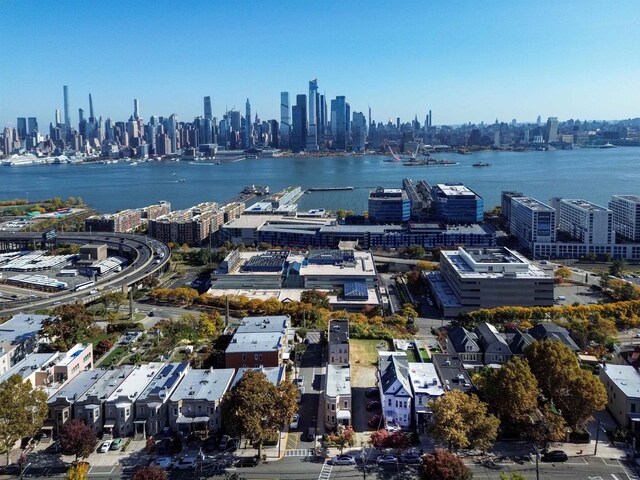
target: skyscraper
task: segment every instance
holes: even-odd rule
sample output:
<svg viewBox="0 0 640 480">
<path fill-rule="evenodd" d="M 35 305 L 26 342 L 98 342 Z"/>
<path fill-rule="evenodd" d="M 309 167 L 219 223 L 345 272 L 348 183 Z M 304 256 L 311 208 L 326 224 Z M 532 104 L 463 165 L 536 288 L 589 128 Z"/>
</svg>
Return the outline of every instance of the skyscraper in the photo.
<svg viewBox="0 0 640 480">
<path fill-rule="evenodd" d="M 306 149 L 309 151 L 314 151 L 318 149 L 317 137 L 317 120 L 316 116 L 317 106 L 317 79 L 309 81 L 309 95 L 308 102 L 309 106 L 308 111 L 308 125 L 309 125 L 307 138 L 306 139 Z"/>
<path fill-rule="evenodd" d="M 177 153 L 177 114 L 172 114 L 169 118 L 165 120 L 165 129 L 171 143 L 171 153 L 173 154 Z"/>
<path fill-rule="evenodd" d="M 89 120 L 92 124 L 95 120 L 94 111 L 92 99 L 92 95 L 90 93 L 89 95 L 89 107 L 90 111 Z"/>
<path fill-rule="evenodd" d="M 365 148 L 366 136 L 366 119 L 364 114 L 360 112 L 353 112 L 353 151 L 358 152 L 364 152 Z"/>
<path fill-rule="evenodd" d="M 27 122 L 27 134 L 30 135 L 38 131 L 38 127 L 37 118 L 35 117 L 28 117 Z"/>
<path fill-rule="evenodd" d="M 60 126 L 61 124 L 61 113 L 59 109 L 56 109 L 55 112 L 55 121 L 56 127 Z"/>
<path fill-rule="evenodd" d="M 319 132 L 319 143 L 323 138 L 326 133 L 327 125 L 327 111 L 326 98 L 324 94 L 319 95 L 319 116 L 320 120 L 318 128 Z"/>
<path fill-rule="evenodd" d="M 26 117 L 18 117 L 17 120 L 17 127 L 16 127 L 19 137 L 21 140 L 25 138 L 27 134 L 27 121 Z"/>
<path fill-rule="evenodd" d="M 135 120 L 138 120 L 140 118 L 139 111 L 139 101 L 136 97 L 136 99 L 134 99 L 134 114 L 133 116 Z"/>
<path fill-rule="evenodd" d="M 545 133 L 546 133 L 546 139 L 547 143 L 551 143 L 557 141 L 558 133 L 558 121 L 557 117 L 549 117 L 547 121 Z"/>
<path fill-rule="evenodd" d="M 244 144 L 245 148 L 251 148 L 253 145 L 253 133 L 251 115 L 251 108 L 250 103 L 247 97 L 245 108 L 246 112 L 245 117 L 245 133 Z"/>
<path fill-rule="evenodd" d="M 69 106 L 68 86 L 64 85 L 63 87 L 64 105 L 64 116 L 63 139 L 67 142 L 67 138 L 70 133 L 71 124 Z"/>
<path fill-rule="evenodd" d="M 331 114 L 332 132 L 334 140 L 334 149 L 344 150 L 346 146 L 347 118 L 347 105 L 345 96 L 337 96 L 331 103 Z"/>
<path fill-rule="evenodd" d="M 294 152 L 298 152 L 304 149 L 307 136 L 307 95 L 303 94 L 299 94 L 296 98 L 296 105 L 293 106 L 292 111 L 292 131 L 290 135 L 290 144 L 291 148 Z"/>
<path fill-rule="evenodd" d="M 212 120 L 212 113 L 211 100 L 210 96 L 205 96 L 204 99 L 204 118 L 207 119 Z"/>
<path fill-rule="evenodd" d="M 280 103 L 280 113 L 281 117 L 280 124 L 280 143 L 282 147 L 289 147 L 289 137 L 291 130 L 290 104 L 289 101 L 289 92 L 284 91 L 280 93 L 281 98 Z"/>
</svg>

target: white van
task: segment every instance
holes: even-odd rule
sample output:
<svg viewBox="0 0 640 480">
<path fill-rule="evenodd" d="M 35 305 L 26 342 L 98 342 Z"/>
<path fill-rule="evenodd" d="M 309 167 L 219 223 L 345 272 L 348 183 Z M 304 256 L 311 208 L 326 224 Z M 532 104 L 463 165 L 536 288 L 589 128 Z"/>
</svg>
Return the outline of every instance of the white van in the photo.
<svg viewBox="0 0 640 480">
<path fill-rule="evenodd" d="M 556 297 L 557 302 L 558 301 L 562 301 L 566 300 L 566 297 L 564 295 L 560 295 Z"/>
</svg>

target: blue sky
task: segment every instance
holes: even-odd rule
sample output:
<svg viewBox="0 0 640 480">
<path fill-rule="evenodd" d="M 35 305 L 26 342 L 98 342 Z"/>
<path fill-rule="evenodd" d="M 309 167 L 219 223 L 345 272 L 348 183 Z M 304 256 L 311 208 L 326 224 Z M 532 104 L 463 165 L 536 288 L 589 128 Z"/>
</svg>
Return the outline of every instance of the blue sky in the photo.
<svg viewBox="0 0 640 480">
<path fill-rule="evenodd" d="M 36 116 L 44 132 L 58 107 L 62 110 L 62 85 L 69 84 L 72 121 L 77 124 L 79 106 L 88 113 L 88 93 L 92 93 L 97 115 L 125 121 L 133 111 L 133 98 L 139 98 L 142 116 L 178 114 L 179 121 L 202 115 L 202 96 L 211 95 L 215 115 L 219 117 L 227 106 L 243 110 L 247 96 L 261 119 L 279 118 L 279 92 L 306 93 L 309 79 L 318 78 L 319 90 L 330 98 L 345 94 L 353 111 L 366 111 L 370 104 L 374 120 L 418 118 L 422 122 L 428 109 L 432 109 L 435 125 L 502 120 L 534 121 L 537 116 L 588 119 L 616 119 L 640 116 L 640 32 L 640 1 L 620 0 L 611 3 L 590 0 L 538 1 L 380 1 L 376 0 L 206 1 L 82 1 L 0 0 L 2 23 L 0 31 L 0 125 L 15 125 L 17 116 Z"/>
</svg>

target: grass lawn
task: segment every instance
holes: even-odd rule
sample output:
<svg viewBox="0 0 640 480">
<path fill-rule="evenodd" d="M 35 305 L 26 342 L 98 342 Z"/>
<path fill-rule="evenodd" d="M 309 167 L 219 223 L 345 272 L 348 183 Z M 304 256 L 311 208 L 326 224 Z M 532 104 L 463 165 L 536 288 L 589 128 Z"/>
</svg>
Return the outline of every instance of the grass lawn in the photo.
<svg viewBox="0 0 640 480">
<path fill-rule="evenodd" d="M 421 349 L 420 352 L 422 358 L 424 362 L 429 362 L 431 361 L 428 351 L 425 349 Z"/>
<path fill-rule="evenodd" d="M 118 346 L 106 357 L 103 360 L 100 364 L 101 367 L 105 368 L 109 367 L 116 362 L 125 354 L 126 354 L 126 350 L 122 347 Z"/>
<path fill-rule="evenodd" d="M 389 350 L 389 344 L 384 340 L 354 339 L 350 339 L 349 345 L 350 353 L 350 360 L 351 364 L 373 365 L 377 365 L 378 351 L 381 350 Z M 384 348 L 376 348 L 384 344 Z"/>
<path fill-rule="evenodd" d="M 380 350 L 391 350 L 390 345 L 384 340 L 354 339 L 350 339 L 350 355 L 351 377 L 352 387 L 371 387 L 375 385 L 376 379 L 376 368 L 378 356 L 377 353 Z"/>
<path fill-rule="evenodd" d="M 103 331 L 91 337 L 87 338 L 85 342 L 93 344 L 94 348 L 100 341 L 105 340 L 110 340 L 114 342 L 116 341 L 119 335 L 118 334 L 113 332 L 111 333 L 107 333 Z"/>
<path fill-rule="evenodd" d="M 414 348 L 409 348 L 406 350 L 405 351 L 407 355 L 408 362 L 419 362 L 419 360 L 417 356 Z"/>
</svg>

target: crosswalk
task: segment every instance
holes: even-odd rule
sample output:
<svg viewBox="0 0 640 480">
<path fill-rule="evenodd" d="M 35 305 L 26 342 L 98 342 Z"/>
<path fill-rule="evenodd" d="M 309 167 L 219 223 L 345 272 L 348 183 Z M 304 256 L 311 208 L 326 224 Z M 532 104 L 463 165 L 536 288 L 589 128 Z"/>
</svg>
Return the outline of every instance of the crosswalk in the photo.
<svg viewBox="0 0 640 480">
<path fill-rule="evenodd" d="M 325 462 L 319 475 L 318 480 L 329 480 L 333 466 L 331 465 L 327 462 Z"/>
<path fill-rule="evenodd" d="M 310 456 L 313 454 L 312 450 L 307 448 L 308 449 L 289 449 L 285 451 L 285 457 L 303 457 Z"/>
</svg>

